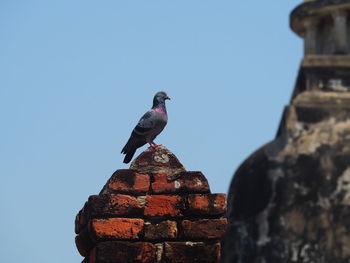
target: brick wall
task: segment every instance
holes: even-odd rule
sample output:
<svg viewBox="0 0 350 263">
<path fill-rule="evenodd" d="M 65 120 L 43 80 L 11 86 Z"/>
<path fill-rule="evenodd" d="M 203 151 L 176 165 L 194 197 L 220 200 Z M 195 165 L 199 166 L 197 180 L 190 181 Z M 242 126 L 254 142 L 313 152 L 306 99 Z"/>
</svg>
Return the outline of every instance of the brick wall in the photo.
<svg viewBox="0 0 350 263">
<path fill-rule="evenodd" d="M 114 263 L 141 262 L 145 263 L 160 262 L 188 263 L 199 262 L 219 262 L 220 252 L 220 239 L 224 233 L 226 225 L 226 194 L 211 194 L 208 182 L 204 175 L 200 172 L 187 171 L 173 154 L 163 147 L 158 147 L 155 149 L 151 148 L 142 153 L 132 164 L 130 169 L 117 170 L 108 181 L 99 195 L 91 195 L 76 217 L 75 226 L 76 237 L 75 241 L 78 251 L 84 258 L 83 263 Z"/>
</svg>

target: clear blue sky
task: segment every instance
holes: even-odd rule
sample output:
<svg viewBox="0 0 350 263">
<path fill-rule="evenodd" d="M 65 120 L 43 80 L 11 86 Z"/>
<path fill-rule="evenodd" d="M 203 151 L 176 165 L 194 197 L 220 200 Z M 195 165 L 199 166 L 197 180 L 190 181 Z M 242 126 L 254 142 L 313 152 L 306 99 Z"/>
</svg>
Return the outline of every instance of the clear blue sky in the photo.
<svg viewBox="0 0 350 263">
<path fill-rule="evenodd" d="M 188 170 L 201 170 L 207 176 L 213 192 L 226 192 L 233 173 L 241 162 L 258 147 L 274 138 L 284 105 L 288 103 L 295 82 L 302 53 L 302 41 L 289 30 L 289 12 L 302 1 L 211 1 L 204 0 L 178 1 L 74 1 L 15 0 L 0 2 L 0 113 L 1 117 L 0 144 L 1 165 L 0 204 L 1 247 L 0 262 L 7 263 L 35 262 L 42 263 L 81 262 L 81 258 L 74 245 L 74 217 L 90 195 L 97 194 L 107 180 L 116 169 L 125 168 L 120 151 L 141 115 L 150 108 L 154 93 L 163 89 L 173 99 L 167 103 L 169 117 L 168 125 L 156 141 L 172 150 Z"/>
</svg>

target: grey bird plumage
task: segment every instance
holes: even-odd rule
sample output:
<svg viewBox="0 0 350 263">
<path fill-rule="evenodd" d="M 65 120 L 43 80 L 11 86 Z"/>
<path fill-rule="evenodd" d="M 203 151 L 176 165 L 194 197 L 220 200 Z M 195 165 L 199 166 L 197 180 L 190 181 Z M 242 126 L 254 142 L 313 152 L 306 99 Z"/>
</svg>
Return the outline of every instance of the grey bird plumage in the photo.
<svg viewBox="0 0 350 263">
<path fill-rule="evenodd" d="M 123 148 L 121 152 L 126 155 L 123 162 L 125 163 L 129 163 L 138 148 L 141 147 L 147 143 L 149 143 L 151 147 L 156 147 L 154 140 L 164 128 L 166 125 L 168 120 L 166 108 L 165 104 L 165 100 L 170 99 L 165 92 L 159 92 L 154 95 L 153 101 L 153 105 L 151 109 L 145 113 L 134 128 L 128 141 Z"/>
</svg>

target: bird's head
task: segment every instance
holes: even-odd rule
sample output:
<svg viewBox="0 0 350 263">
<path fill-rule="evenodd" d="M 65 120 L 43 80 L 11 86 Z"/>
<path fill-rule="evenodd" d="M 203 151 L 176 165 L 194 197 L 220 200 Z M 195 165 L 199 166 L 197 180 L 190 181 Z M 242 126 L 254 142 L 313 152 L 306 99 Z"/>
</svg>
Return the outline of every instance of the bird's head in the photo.
<svg viewBox="0 0 350 263">
<path fill-rule="evenodd" d="M 165 102 L 165 100 L 170 100 L 170 99 L 165 92 L 161 91 L 162 92 L 157 92 L 154 97 L 153 102 L 153 106 L 156 106 L 160 104 L 164 104 Z"/>
</svg>

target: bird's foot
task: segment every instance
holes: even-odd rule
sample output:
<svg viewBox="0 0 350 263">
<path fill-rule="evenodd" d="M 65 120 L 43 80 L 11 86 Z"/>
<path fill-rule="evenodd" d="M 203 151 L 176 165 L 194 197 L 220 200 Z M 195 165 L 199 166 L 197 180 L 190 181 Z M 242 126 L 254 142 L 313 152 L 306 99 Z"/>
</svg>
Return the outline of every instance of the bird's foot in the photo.
<svg viewBox="0 0 350 263">
<path fill-rule="evenodd" d="M 158 145 L 152 142 L 153 143 L 149 143 L 150 147 L 154 148 L 157 147 L 162 146 L 163 145 Z"/>
</svg>

